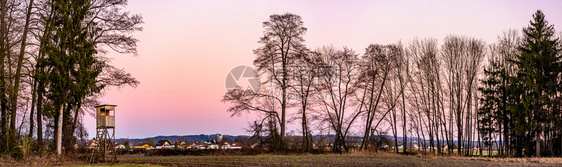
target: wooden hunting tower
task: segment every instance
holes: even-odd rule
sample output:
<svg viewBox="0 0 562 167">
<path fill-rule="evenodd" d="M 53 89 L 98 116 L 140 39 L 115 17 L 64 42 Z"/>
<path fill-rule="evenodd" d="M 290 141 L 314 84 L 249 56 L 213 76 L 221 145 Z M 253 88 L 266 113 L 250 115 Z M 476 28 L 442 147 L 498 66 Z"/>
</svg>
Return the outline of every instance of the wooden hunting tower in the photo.
<svg viewBox="0 0 562 167">
<path fill-rule="evenodd" d="M 96 136 L 97 148 L 92 155 L 92 161 L 94 158 L 94 154 L 97 158 L 102 157 L 104 162 L 108 159 L 108 154 L 112 152 L 114 156 L 114 160 L 116 160 L 115 147 L 115 109 L 116 105 L 98 105 L 100 106 L 95 106 L 96 110 Z"/>
<path fill-rule="evenodd" d="M 115 106 L 117 105 L 98 105 L 100 106 L 96 106 L 96 115 L 97 129 L 110 128 L 115 128 Z"/>
</svg>

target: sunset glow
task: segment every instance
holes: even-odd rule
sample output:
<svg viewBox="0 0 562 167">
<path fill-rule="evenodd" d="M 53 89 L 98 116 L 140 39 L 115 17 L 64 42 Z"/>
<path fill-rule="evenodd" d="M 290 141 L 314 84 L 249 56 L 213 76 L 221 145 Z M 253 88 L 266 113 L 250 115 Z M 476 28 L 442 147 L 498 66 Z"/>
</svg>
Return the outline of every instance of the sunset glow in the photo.
<svg viewBox="0 0 562 167">
<path fill-rule="evenodd" d="M 112 64 L 132 74 L 140 83 L 137 88 L 125 87 L 120 89 L 112 88 L 108 90 L 102 101 L 108 104 L 116 104 L 116 138 L 141 138 L 162 135 L 208 134 L 217 133 L 236 135 L 248 134 L 245 129 L 254 118 L 253 114 L 231 117 L 231 113 L 226 112 L 229 104 L 220 102 L 226 91 L 225 82 L 228 73 L 231 69 L 240 65 L 253 66 L 254 55 L 252 51 L 260 46 L 257 42 L 263 34 L 262 22 L 266 21 L 271 14 L 293 13 L 301 16 L 308 31 L 304 37 L 308 48 L 312 49 L 326 45 L 334 45 L 337 49 L 345 46 L 354 50 L 361 55 L 370 43 L 386 44 L 409 41 L 415 37 L 431 37 L 441 40 L 448 34 L 464 35 L 482 39 L 488 44 L 496 42 L 496 37 L 506 30 L 513 29 L 519 30 L 529 24 L 532 15 L 538 8 L 544 12 L 549 23 L 553 25 L 559 33 L 562 28 L 562 1 L 542 1 L 538 4 L 531 1 L 350 1 L 232 1 L 130 0 L 127 8 L 132 13 L 139 13 L 144 17 L 143 31 L 133 34 L 138 40 L 138 56 L 118 54 L 110 51 L 107 56 L 113 58 Z M 95 118 L 85 114 L 84 123 L 91 138 L 95 136 Z M 298 123 L 288 126 L 289 130 L 298 130 Z"/>
</svg>

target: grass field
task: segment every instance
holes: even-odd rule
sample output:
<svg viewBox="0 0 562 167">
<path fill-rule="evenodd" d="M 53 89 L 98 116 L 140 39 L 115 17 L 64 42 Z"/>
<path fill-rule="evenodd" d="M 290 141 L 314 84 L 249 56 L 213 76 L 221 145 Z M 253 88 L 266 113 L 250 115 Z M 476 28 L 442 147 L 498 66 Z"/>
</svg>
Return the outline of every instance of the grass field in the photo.
<svg viewBox="0 0 562 167">
<path fill-rule="evenodd" d="M 100 164 L 88 165 L 87 162 L 73 158 L 66 158 L 60 159 L 53 156 L 49 157 L 33 157 L 27 160 L 19 161 L 4 157 L 0 157 L 0 166 L 114 166 L 118 167 L 155 166 L 428 166 L 432 167 L 449 166 L 550 166 L 562 166 L 562 158 L 496 158 L 474 157 L 458 157 L 436 156 L 415 156 L 399 155 L 391 153 L 379 152 L 378 154 L 366 153 L 335 154 L 305 155 L 273 155 L 269 154 L 240 156 L 229 155 L 213 156 L 155 156 L 133 155 L 126 155 L 118 156 L 119 163 L 115 164 Z"/>
<path fill-rule="evenodd" d="M 479 158 L 457 157 L 447 157 L 409 156 L 384 153 L 385 154 L 373 154 L 369 155 L 359 154 L 351 154 L 341 155 L 335 154 L 313 155 L 267 155 L 245 156 L 151 156 L 133 155 L 119 156 L 120 165 L 129 166 L 129 165 L 168 166 L 429 166 L 433 167 L 440 166 L 562 166 L 562 158 Z"/>
</svg>

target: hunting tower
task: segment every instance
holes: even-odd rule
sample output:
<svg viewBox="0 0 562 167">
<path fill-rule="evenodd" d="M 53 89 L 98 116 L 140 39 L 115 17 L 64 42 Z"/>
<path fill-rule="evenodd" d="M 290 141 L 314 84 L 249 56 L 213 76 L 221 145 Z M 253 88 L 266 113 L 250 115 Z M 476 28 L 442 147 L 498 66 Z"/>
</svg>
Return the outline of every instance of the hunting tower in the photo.
<svg viewBox="0 0 562 167">
<path fill-rule="evenodd" d="M 116 159 L 115 148 L 115 109 L 116 105 L 100 105 L 95 107 L 96 109 L 96 130 L 97 150 L 96 150 L 98 157 L 102 157 L 104 162 L 108 159 L 108 154 L 112 152 L 114 156 L 114 160 Z"/>
</svg>

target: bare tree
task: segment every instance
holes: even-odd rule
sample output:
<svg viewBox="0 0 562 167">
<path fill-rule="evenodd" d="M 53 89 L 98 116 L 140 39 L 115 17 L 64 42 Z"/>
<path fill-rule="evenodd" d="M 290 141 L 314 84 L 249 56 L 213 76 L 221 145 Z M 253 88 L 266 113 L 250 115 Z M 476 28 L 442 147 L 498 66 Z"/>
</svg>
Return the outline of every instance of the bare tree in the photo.
<svg viewBox="0 0 562 167">
<path fill-rule="evenodd" d="M 362 88 L 364 93 L 360 105 L 365 106 L 366 112 L 365 111 L 366 117 L 365 131 L 362 144 L 360 149 L 367 148 L 372 136 L 380 123 L 390 111 L 394 109 L 396 102 L 399 98 L 384 96 L 385 91 L 390 91 L 389 89 L 385 89 L 390 79 L 395 65 L 393 62 L 399 54 L 403 54 L 402 48 L 397 45 L 381 45 L 371 44 L 366 50 L 366 52 L 361 61 L 361 76 Z M 381 110 L 380 104 L 383 98 L 387 98 L 386 104 L 390 104 L 392 105 L 387 105 L 386 112 L 377 113 Z M 378 121 L 373 127 L 373 122 L 377 115 L 380 116 Z M 398 96 L 403 92 L 399 90 Z M 394 100 L 388 100 L 389 98 Z"/>
<path fill-rule="evenodd" d="M 457 134 L 458 150 L 458 154 L 461 154 L 461 150 L 460 147 L 463 143 L 462 139 L 463 135 L 463 120 L 465 113 L 463 112 L 465 107 L 463 104 L 466 100 L 464 94 L 465 84 L 464 86 L 463 82 L 466 76 L 462 74 L 466 69 L 466 43 L 467 41 L 465 37 L 462 37 L 450 35 L 445 38 L 444 43 L 442 47 L 442 51 L 443 61 L 445 65 L 444 73 L 446 77 L 449 95 L 449 113 L 450 111 L 452 116 L 454 113 L 454 122 L 456 122 Z M 449 122 L 453 124 L 453 121 Z"/>
<path fill-rule="evenodd" d="M 33 4 L 33 0 L 30 0 L 28 6 L 27 4 L 27 9 L 25 18 L 25 23 L 20 47 L 20 51 L 18 55 L 15 76 L 13 84 L 13 88 L 12 93 L 10 96 L 11 100 L 11 110 L 13 119 L 15 120 L 18 104 L 18 98 L 20 87 L 20 83 L 22 76 L 22 69 L 25 51 L 27 45 L 26 40 L 27 42 L 27 36 L 29 28 L 29 24 L 30 20 L 32 6 Z M 15 133 L 11 135 L 13 135 L 14 139 L 16 137 Z M 33 124 L 32 121 L 31 124 Z"/>
<path fill-rule="evenodd" d="M 451 35 L 446 37 L 442 49 L 443 61 L 445 65 L 444 74 L 446 75 L 449 95 L 449 110 L 452 117 L 454 114 L 454 121 L 456 124 L 458 148 L 457 146 L 458 154 L 461 154 L 461 146 L 467 148 L 471 147 L 473 127 L 472 123 L 474 119 L 475 109 L 473 105 L 475 91 L 477 87 L 477 76 L 481 68 L 481 63 L 486 53 L 485 44 L 483 41 L 472 38 Z M 468 150 L 464 154 L 469 154 Z"/>
<path fill-rule="evenodd" d="M 397 45 L 399 46 L 401 51 L 398 55 L 396 61 L 396 72 L 397 78 L 399 82 L 399 90 L 402 98 L 401 101 L 402 116 L 402 120 L 403 142 L 403 153 L 407 153 L 408 142 L 408 138 L 407 131 L 408 133 L 407 122 L 407 116 L 408 114 L 406 108 L 405 92 L 410 80 L 409 77 L 410 77 L 409 72 L 410 74 L 410 59 L 409 54 L 406 54 L 404 48 L 401 43 Z"/>
<path fill-rule="evenodd" d="M 410 54 L 413 60 L 413 68 L 412 72 L 413 78 L 410 85 L 410 91 L 414 100 L 414 105 L 412 105 L 418 113 L 418 124 L 422 133 L 424 149 L 428 147 L 425 143 L 426 140 L 424 130 L 420 127 L 425 127 L 429 137 L 429 145 L 433 153 L 434 149 L 434 138 L 436 135 L 435 126 L 437 121 L 434 117 L 438 111 L 433 107 L 435 103 L 433 99 L 438 92 L 440 81 L 438 77 L 440 68 L 440 63 L 437 56 L 438 52 L 437 40 L 431 38 L 427 38 L 422 40 L 415 38 L 409 45 L 407 54 Z"/>
<path fill-rule="evenodd" d="M 301 54 L 298 54 L 295 61 L 295 64 L 291 66 L 292 73 L 290 76 L 294 83 L 290 85 L 293 94 L 296 99 L 300 101 L 300 107 L 299 111 L 301 115 L 302 137 L 302 149 L 305 151 L 309 151 L 312 147 L 312 143 L 313 143 L 308 121 L 307 114 L 307 110 L 313 107 L 311 97 L 313 97 L 316 92 L 314 88 L 319 76 L 320 70 L 322 64 L 322 60 L 319 53 L 315 52 L 310 52 L 306 51 Z"/>
<path fill-rule="evenodd" d="M 333 151 L 338 152 L 349 151 L 346 142 L 347 130 L 351 125 L 355 118 L 348 120 L 349 114 L 346 114 L 346 111 L 351 111 L 350 106 L 352 106 L 352 96 L 356 90 L 356 86 L 357 74 L 356 76 L 358 56 L 353 50 L 345 48 L 342 50 L 337 50 L 332 47 L 324 47 L 319 51 L 322 56 L 324 64 L 323 71 L 316 89 L 320 92 L 319 100 L 321 105 L 320 110 L 324 112 L 329 125 L 335 133 L 335 139 L 333 147 Z"/>
<path fill-rule="evenodd" d="M 473 131 L 475 128 L 473 124 L 474 116 L 476 113 L 477 108 L 473 106 L 478 85 L 478 75 L 480 74 L 482 66 L 482 61 L 486 54 L 486 45 L 484 41 L 473 38 L 469 40 L 467 48 L 467 65 L 465 73 L 466 77 L 465 83 L 466 87 L 466 101 L 464 105 L 466 106 L 465 133 L 465 139 L 466 143 L 464 148 L 471 148 L 473 139 Z M 470 155 L 470 149 L 467 149 L 466 155 Z"/>
<path fill-rule="evenodd" d="M 17 106 L 23 104 L 18 102 L 18 98 L 22 98 L 24 96 L 18 96 L 20 91 L 24 90 L 25 86 L 20 86 L 22 81 L 22 68 L 26 62 L 24 62 L 24 54 L 20 54 L 22 47 L 25 48 L 27 36 L 27 28 L 29 24 L 29 20 L 26 16 L 30 15 L 29 8 L 24 1 L 11 1 L 5 0 L 0 2 L 0 73 L 0 109 L 2 114 L 1 125 L 2 134 L 0 148 L 7 150 L 11 150 L 15 146 L 18 134 L 18 131 L 16 127 L 17 117 L 26 114 L 18 114 Z"/>
<path fill-rule="evenodd" d="M 9 148 L 8 135 L 8 114 L 6 108 L 7 107 L 6 102 L 6 96 L 5 67 L 4 63 L 7 56 L 7 49 L 6 39 L 8 28 L 6 23 L 8 11 L 7 8 L 8 5 L 6 0 L 2 0 L 0 3 L 0 61 L 0 102 L 2 134 L 2 143 L 3 149 Z"/>
<path fill-rule="evenodd" d="M 365 107 L 366 119 L 365 130 L 363 140 L 360 149 L 367 148 L 369 143 L 372 130 L 372 124 L 381 99 L 385 84 L 390 73 L 391 68 L 389 59 L 384 46 L 380 45 L 372 44 L 366 48 L 365 55 L 361 59 L 359 64 L 360 66 L 360 78 L 358 86 L 363 90 L 363 92 L 360 103 L 360 110 Z"/>
<path fill-rule="evenodd" d="M 390 112 L 389 117 L 384 117 L 381 119 L 386 119 L 390 124 L 392 129 L 392 133 L 394 137 L 395 152 L 398 153 L 398 124 L 397 120 L 399 116 L 397 111 L 400 110 L 394 106 L 398 105 L 402 106 L 402 110 L 404 121 L 405 119 L 405 100 L 404 92 L 406 87 L 406 83 L 405 79 L 407 64 L 406 55 L 404 54 L 404 50 L 401 44 L 395 44 L 391 46 L 391 55 L 390 59 L 391 65 L 391 71 L 388 83 L 384 88 L 383 101 L 385 106 Z M 403 142 L 404 152 L 406 148 L 405 144 Z M 405 126 L 403 126 L 404 130 L 404 134 L 406 133 Z M 405 138 L 408 136 L 404 135 L 403 137 Z"/>
<path fill-rule="evenodd" d="M 266 75 L 267 80 L 264 83 L 269 86 L 269 91 L 261 92 L 250 92 L 239 90 L 228 91 L 222 101 L 231 102 L 236 104 L 228 110 L 238 115 L 241 111 L 260 111 L 269 114 L 278 118 L 280 133 L 280 141 L 282 141 L 285 135 L 286 119 L 286 114 L 288 106 L 288 88 L 290 88 L 290 67 L 294 62 L 297 55 L 302 53 L 305 49 L 303 36 L 306 31 L 300 16 L 288 13 L 282 15 L 272 14 L 269 20 L 263 23 L 264 29 L 264 35 L 259 42 L 263 46 L 253 51 L 257 56 L 253 63 L 262 75 Z M 273 110 L 268 110 L 264 109 L 254 102 L 252 98 L 268 98 L 274 102 L 279 104 L 280 110 L 280 114 Z M 270 92 L 282 91 L 279 94 Z"/>
</svg>

